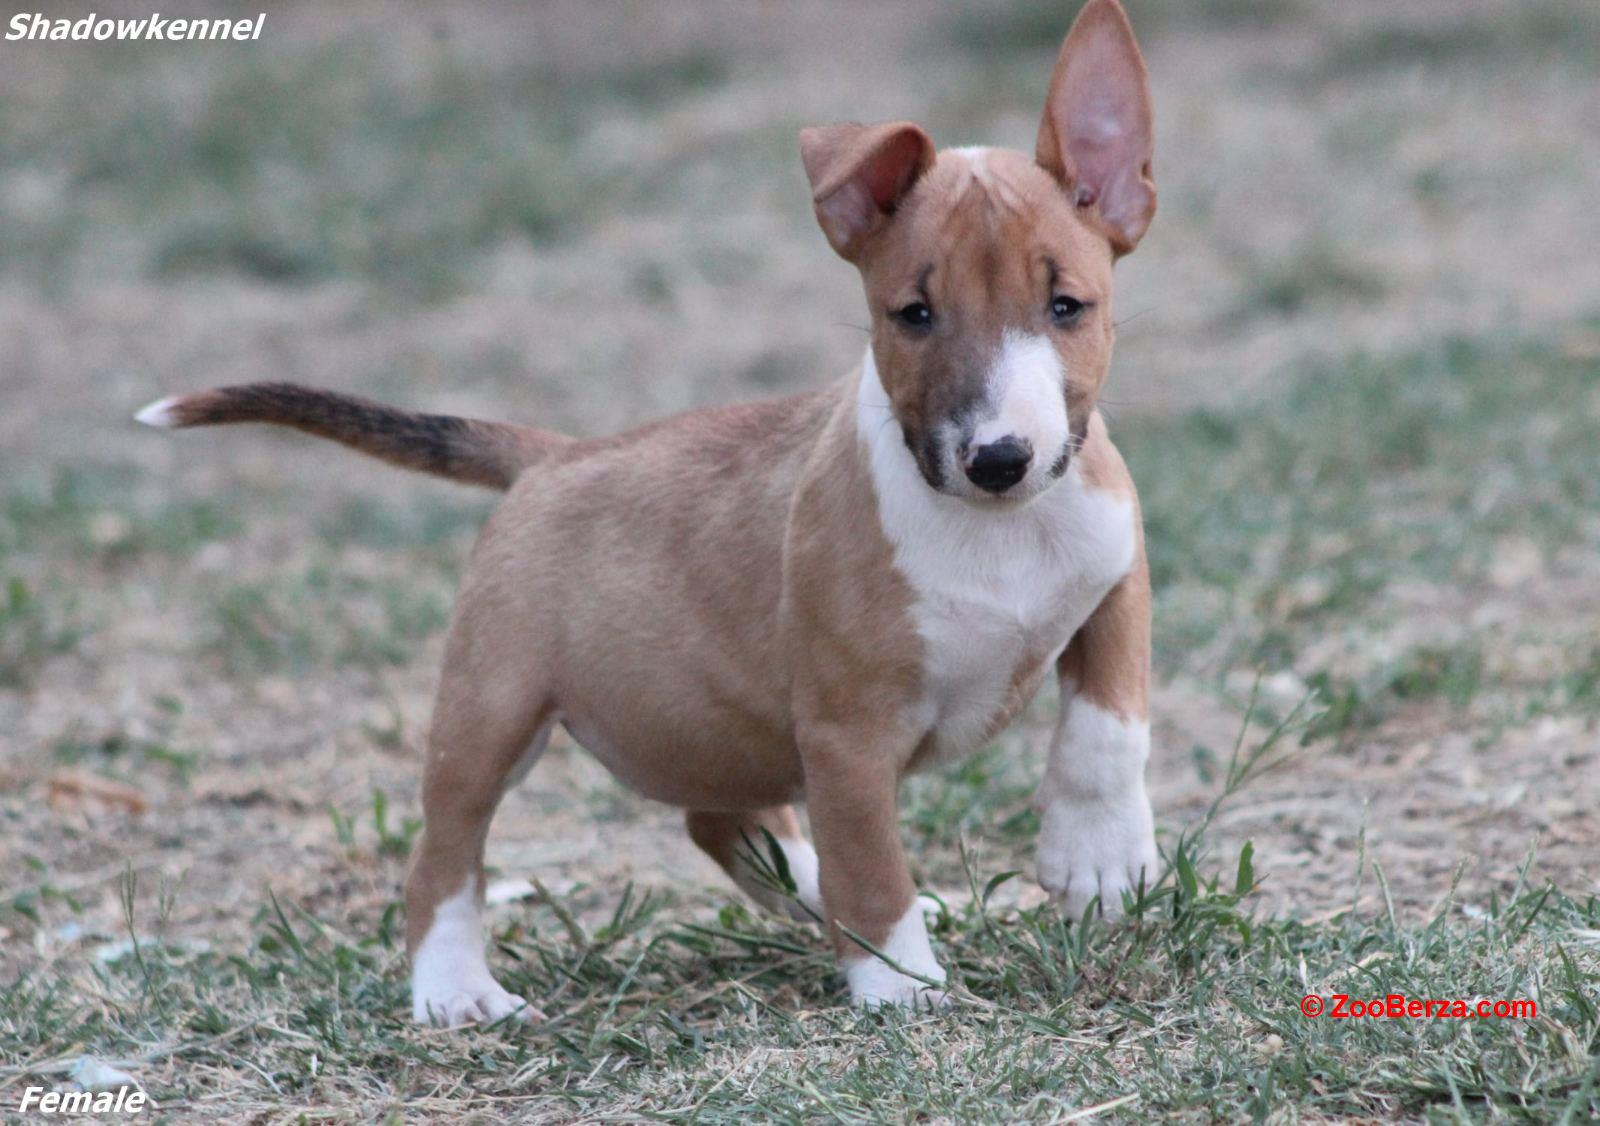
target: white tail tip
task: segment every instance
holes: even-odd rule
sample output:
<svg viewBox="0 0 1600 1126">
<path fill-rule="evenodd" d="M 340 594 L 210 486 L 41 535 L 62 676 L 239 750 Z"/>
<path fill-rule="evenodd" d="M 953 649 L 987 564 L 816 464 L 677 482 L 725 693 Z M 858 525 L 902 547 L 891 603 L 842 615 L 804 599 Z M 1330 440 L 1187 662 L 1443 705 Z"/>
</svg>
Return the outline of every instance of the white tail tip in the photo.
<svg viewBox="0 0 1600 1126">
<path fill-rule="evenodd" d="M 148 426 L 159 428 L 173 428 L 176 423 L 176 417 L 173 409 L 177 402 L 177 397 L 167 397 L 152 402 L 141 409 L 134 415 L 135 420 Z"/>
</svg>

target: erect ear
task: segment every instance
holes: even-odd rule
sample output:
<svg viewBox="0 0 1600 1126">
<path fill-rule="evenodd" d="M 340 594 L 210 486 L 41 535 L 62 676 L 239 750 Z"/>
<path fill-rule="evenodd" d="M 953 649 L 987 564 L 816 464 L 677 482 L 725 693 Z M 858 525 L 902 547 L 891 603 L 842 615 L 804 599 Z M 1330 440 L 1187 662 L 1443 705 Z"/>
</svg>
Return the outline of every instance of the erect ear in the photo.
<svg viewBox="0 0 1600 1126">
<path fill-rule="evenodd" d="M 1037 142 L 1036 160 L 1072 193 L 1075 204 L 1096 216 L 1118 256 L 1132 250 L 1147 229 L 1156 209 L 1156 191 L 1152 176 L 1153 132 L 1146 68 L 1127 17 L 1117 0 L 1090 0 L 1080 12 L 1063 43 L 1052 78 Z"/>
<path fill-rule="evenodd" d="M 807 128 L 799 133 L 802 160 L 813 191 L 813 202 L 818 221 L 831 245 L 843 258 L 853 261 L 866 240 L 936 158 L 933 143 L 921 128 L 905 121 L 871 126 L 851 123 Z"/>
</svg>

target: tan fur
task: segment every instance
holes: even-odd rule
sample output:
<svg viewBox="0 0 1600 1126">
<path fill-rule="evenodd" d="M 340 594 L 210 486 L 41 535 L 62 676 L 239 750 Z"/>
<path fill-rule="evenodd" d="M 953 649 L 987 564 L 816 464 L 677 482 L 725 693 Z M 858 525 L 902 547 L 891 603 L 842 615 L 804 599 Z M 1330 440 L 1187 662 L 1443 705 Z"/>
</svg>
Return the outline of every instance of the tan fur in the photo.
<svg viewBox="0 0 1600 1126">
<path fill-rule="evenodd" d="M 753 828 L 798 837 L 793 801 L 806 800 L 818 855 L 823 905 L 835 946 L 847 958 L 862 956 L 845 932 L 882 944 L 917 895 L 897 829 L 897 790 L 904 775 L 929 760 L 936 735 L 919 713 L 929 656 L 915 620 L 915 596 L 881 525 L 873 466 L 857 423 L 859 371 L 826 389 L 773 402 L 690 413 L 605 440 L 572 441 L 514 428 L 391 413 L 414 433 L 458 441 L 450 459 L 411 456 L 361 423 L 382 408 L 366 404 L 350 425 L 297 414 L 287 421 L 422 469 L 510 486 L 471 554 L 450 629 L 422 781 L 425 823 L 406 886 L 408 950 L 415 955 L 444 900 L 473 880 L 482 897 L 484 846 L 495 807 L 560 722 L 622 782 L 642 795 L 688 809 L 689 835 L 732 876 L 741 876 L 737 845 Z M 808 129 L 801 142 L 821 225 L 838 252 L 859 267 L 872 322 L 872 354 L 898 426 L 932 487 L 941 489 L 926 440 L 973 396 L 1007 332 L 1051 341 L 1062 366 L 1069 437 L 1054 475 L 1073 463 L 1080 485 L 1136 501 L 1127 471 L 1094 407 L 1113 347 L 1112 261 L 1135 244 L 1155 205 L 1148 158 L 1143 64 L 1115 0 L 1090 0 L 1061 54 L 1035 157 L 1000 150 L 935 152 L 924 133 L 909 123 Z M 1134 563 L 1058 658 L 1063 683 L 1123 718 L 1148 714 L 1149 586 L 1140 539 Z M 1015 717 L 1047 673 L 1061 640 L 1025 647 L 988 724 L 992 735 Z M 1133 130 L 1109 155 L 1082 123 L 1105 91 Z M 941 319 L 933 332 L 910 332 L 892 314 L 910 302 L 927 302 Z M 1052 301 L 1064 295 L 1085 303 L 1076 321 L 1053 320 Z"/>
<path fill-rule="evenodd" d="M 1138 539 L 1133 569 L 1105 598 L 1056 663 L 1064 692 L 1080 696 L 1124 720 L 1148 721 L 1151 648 L 1151 593 L 1148 566 L 1145 555 L 1142 520 L 1135 519 Z M 1121 455 L 1111 443 L 1098 412 L 1092 419 L 1081 465 L 1086 480 L 1100 488 L 1128 496 L 1138 514 L 1138 498 Z"/>
<path fill-rule="evenodd" d="M 897 830 L 897 785 L 926 753 L 931 736 L 904 723 L 920 688 L 923 653 L 909 617 L 910 596 L 881 531 L 854 424 L 854 375 L 826 392 L 764 405 L 696 413 L 614 439 L 515 486 L 476 550 L 451 633 L 489 656 L 468 679 L 479 709 L 484 677 L 506 678 L 505 705 L 526 716 L 509 745 L 451 754 L 438 738 L 434 757 L 509 765 L 543 709 L 552 709 L 621 780 L 644 795 L 694 809 L 713 858 L 731 871 L 725 835 L 704 829 L 706 815 L 771 808 L 805 796 L 822 866 L 822 891 L 837 948 L 852 952 L 844 928 L 878 944 L 916 896 Z M 891 225 L 875 219 L 865 237 L 844 240 L 841 252 L 858 258 L 874 323 L 874 350 L 898 419 L 911 432 L 932 424 L 1008 328 L 1022 322 L 1044 331 L 1051 292 L 1066 292 L 1089 305 L 1084 322 L 1054 336 L 1070 379 L 1068 409 L 1084 439 L 1077 456 L 1086 483 L 1130 495 L 1132 483 L 1093 405 L 1108 368 L 1112 339 L 1110 243 L 1052 176 L 1022 153 L 986 152 L 982 177 L 962 153 L 944 153 L 929 165 L 909 126 L 840 127 L 810 138 L 808 163 L 823 201 L 841 190 L 840 161 L 872 161 L 901 137 L 905 171 L 874 169 L 871 175 L 900 186 Z M 1148 590 L 1141 563 L 1062 655 L 1061 669 L 1082 671 L 1084 654 L 1104 653 L 1111 669 L 1079 678 L 1082 692 L 1143 714 L 1148 650 Z M 960 337 L 933 349 L 885 322 L 889 311 L 918 298 L 963 311 Z M 1020 666 L 989 728 L 996 734 L 1024 706 L 1048 669 L 1050 653 L 1036 652 Z M 462 854 L 454 839 L 436 848 L 431 813 L 417 868 L 430 872 L 435 851 Z M 440 707 L 454 709 L 456 678 L 447 671 Z M 419 889 L 418 915 L 438 884 L 428 877 Z M 465 835 L 481 850 L 476 824 Z"/>
<path fill-rule="evenodd" d="M 856 951 L 843 929 L 879 944 L 916 896 L 897 830 L 896 792 L 930 737 L 903 722 L 920 689 L 923 652 L 909 617 L 910 596 L 882 533 L 854 425 L 854 375 L 825 391 L 774 403 L 693 413 L 578 450 L 553 469 L 521 478 L 483 533 L 459 599 L 430 751 L 427 823 L 408 890 L 412 945 L 425 933 L 431 901 L 460 882 L 460 864 L 478 867 L 493 796 L 543 716 L 555 713 L 627 785 L 646 796 L 692 809 L 691 834 L 731 874 L 731 832 L 804 796 L 821 861 L 822 891 L 835 946 L 845 955 Z M 1061 183 L 1022 153 L 986 152 L 982 180 L 959 152 L 928 162 L 911 126 L 842 127 L 808 138 L 808 161 L 823 199 L 841 190 L 842 168 L 899 144 L 908 169 L 872 172 L 896 185 L 892 222 L 838 243 L 862 268 L 877 361 L 901 423 L 913 431 L 935 419 L 1008 325 L 1042 319 L 1053 287 L 1090 304 L 1086 322 L 1055 338 L 1071 378 L 1068 407 L 1084 442 L 1077 455 L 1086 483 L 1131 497 L 1134 487 L 1093 405 L 1110 363 L 1112 247 L 1098 220 L 1063 194 Z M 1059 667 L 1084 695 L 1123 715 L 1146 715 L 1150 602 L 1141 546 L 1137 564 L 1061 655 Z M 936 354 L 885 323 L 887 312 L 919 297 L 964 311 L 961 338 Z M 1048 652 L 1019 665 L 990 733 L 1010 723 L 1048 670 Z"/>
</svg>

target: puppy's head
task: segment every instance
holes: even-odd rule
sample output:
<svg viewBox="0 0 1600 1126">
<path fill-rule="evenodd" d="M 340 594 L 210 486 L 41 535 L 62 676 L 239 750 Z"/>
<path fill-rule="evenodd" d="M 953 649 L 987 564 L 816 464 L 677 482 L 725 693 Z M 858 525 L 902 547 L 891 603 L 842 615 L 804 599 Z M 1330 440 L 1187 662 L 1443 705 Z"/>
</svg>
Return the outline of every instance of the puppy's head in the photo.
<svg viewBox="0 0 1600 1126">
<path fill-rule="evenodd" d="M 930 487 L 982 503 L 1029 500 L 1060 479 L 1081 440 L 1111 357 L 1111 264 L 1136 245 L 1153 216 L 1152 129 L 1145 67 L 1125 15 L 1115 0 L 1090 0 L 1071 28 L 1055 66 L 1034 155 L 994 149 L 935 149 L 927 134 L 911 123 L 833 125 L 803 130 L 800 143 L 819 222 L 836 251 L 861 271 L 872 320 L 872 355 L 899 427 Z"/>
</svg>

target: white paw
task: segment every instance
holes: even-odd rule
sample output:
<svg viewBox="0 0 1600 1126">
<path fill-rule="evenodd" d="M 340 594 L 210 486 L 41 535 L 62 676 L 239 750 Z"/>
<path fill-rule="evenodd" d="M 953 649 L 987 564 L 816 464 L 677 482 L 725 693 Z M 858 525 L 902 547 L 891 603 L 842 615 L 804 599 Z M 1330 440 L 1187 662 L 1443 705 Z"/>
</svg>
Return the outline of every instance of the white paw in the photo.
<svg viewBox="0 0 1600 1126">
<path fill-rule="evenodd" d="M 469 878 L 458 893 L 436 904 L 431 926 L 413 955 L 411 977 L 414 1021 L 452 1027 L 470 1023 L 489 1024 L 512 1015 L 523 1022 L 543 1017 L 522 998 L 503 990 L 490 973 L 485 959 L 480 910 L 475 896 L 476 878 Z"/>
<path fill-rule="evenodd" d="M 902 1006 L 921 1009 L 940 1009 L 948 1007 L 952 1002 L 945 991 L 878 964 L 883 971 L 869 986 L 858 988 L 853 979 L 851 985 L 851 1002 L 856 1007 L 872 1011 L 888 1006 Z"/>
<path fill-rule="evenodd" d="M 415 991 L 413 999 L 413 1019 L 419 1023 L 450 1027 L 468 1024 L 490 1024 L 510 1016 L 521 1022 L 542 1019 L 542 1015 L 522 998 L 508 992 L 491 979 L 461 987 L 437 987 L 431 992 Z"/>
<path fill-rule="evenodd" d="M 927 934 L 925 915 L 928 899 L 918 896 L 895 925 L 881 948 L 885 959 L 869 952 L 855 952 L 846 959 L 845 970 L 853 1004 L 861 1008 L 876 1009 L 886 1005 L 903 1005 L 926 1008 L 942 1008 L 950 1003 L 944 989 L 927 982 L 945 983 L 946 974 L 935 958 Z M 929 980 L 918 980 L 912 973 Z"/>
<path fill-rule="evenodd" d="M 1097 802 L 1052 801 L 1044 811 L 1037 856 L 1039 882 L 1070 920 L 1080 917 L 1090 902 L 1098 895 L 1102 915 L 1109 918 L 1121 915 L 1123 892 L 1136 892 L 1142 881 L 1148 888 L 1159 875 L 1151 809 L 1142 789 L 1113 806 Z"/>
</svg>

